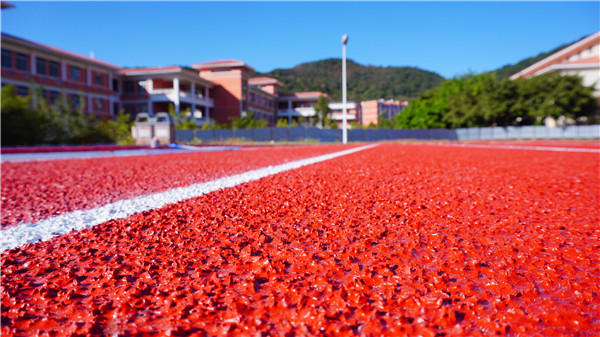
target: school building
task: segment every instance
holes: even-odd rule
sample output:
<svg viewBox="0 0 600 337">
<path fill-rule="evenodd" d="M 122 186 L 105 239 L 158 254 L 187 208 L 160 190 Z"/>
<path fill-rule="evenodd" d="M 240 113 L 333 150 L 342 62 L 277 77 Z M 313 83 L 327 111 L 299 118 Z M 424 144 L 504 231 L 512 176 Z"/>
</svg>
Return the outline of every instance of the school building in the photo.
<svg viewBox="0 0 600 337">
<path fill-rule="evenodd" d="M 126 68 L 50 46 L 2 33 L 1 37 L 2 45 L 1 81 L 3 86 L 9 84 L 14 86 L 18 95 L 26 96 L 34 90 L 40 90 L 42 95 L 50 104 L 54 104 L 61 94 L 65 94 L 73 107 L 81 109 L 86 113 L 93 114 L 99 119 L 111 119 L 121 111 L 133 116 L 142 112 L 153 114 L 172 110 L 194 119 L 199 126 L 214 120 L 219 123 L 230 123 L 232 118 L 239 118 L 250 112 L 255 118 L 265 120 L 272 126 L 280 119 L 287 119 L 290 124 L 294 121 L 303 122 L 316 115 L 314 107 L 320 96 L 325 96 L 330 103 L 330 118 L 342 123 L 342 106 L 341 102 L 331 102 L 331 97 L 326 93 L 316 91 L 279 95 L 280 82 L 276 79 L 265 77 L 250 78 L 249 73 L 255 69 L 240 60 L 222 60 L 193 64 L 189 67 L 176 66 L 137 68 Z M 399 113 L 402 102 L 378 100 L 358 103 L 350 101 L 347 106 L 347 118 L 349 122 L 361 123 L 366 126 L 377 123 L 377 116 L 384 111 L 391 115 Z M 378 102 L 375 106 L 368 102 Z"/>
<path fill-rule="evenodd" d="M 527 78 L 549 73 L 558 73 L 564 75 L 578 75 L 582 80 L 582 85 L 595 88 L 593 94 L 597 99 L 600 104 L 600 31 L 584 38 L 554 53 L 519 72 L 511 76 L 510 79 Z"/>
</svg>

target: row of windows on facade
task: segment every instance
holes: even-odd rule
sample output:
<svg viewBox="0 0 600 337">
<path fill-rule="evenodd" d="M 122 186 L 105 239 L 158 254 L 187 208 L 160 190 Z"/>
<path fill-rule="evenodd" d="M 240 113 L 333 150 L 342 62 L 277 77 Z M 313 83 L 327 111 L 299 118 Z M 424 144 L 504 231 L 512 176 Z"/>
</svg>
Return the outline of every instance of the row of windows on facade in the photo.
<svg viewBox="0 0 600 337">
<path fill-rule="evenodd" d="M 146 81 L 140 81 L 128 80 L 123 82 L 123 94 L 147 94 Z M 172 89 L 173 87 L 172 81 L 163 81 L 161 82 L 155 82 L 153 88 L 156 89 Z M 204 97 L 206 87 L 196 85 L 194 94 L 199 97 Z M 191 91 L 191 86 L 180 82 L 179 90 L 185 92 Z"/>
<path fill-rule="evenodd" d="M 387 104 L 378 103 L 378 110 L 384 110 L 400 112 L 404 107 L 403 106 Z"/>
<path fill-rule="evenodd" d="M 297 108 L 314 107 L 316 103 L 312 102 L 292 102 L 292 108 Z M 285 102 L 281 102 L 278 104 L 278 108 L 281 110 L 287 110 L 288 108 L 288 103 L 287 101 Z"/>
<path fill-rule="evenodd" d="M 41 96 L 47 100 L 48 104 L 52 105 L 56 104 L 61 94 L 57 91 L 51 90 L 42 90 Z M 77 94 L 70 94 L 66 97 L 70 103 L 70 104 L 73 109 L 79 109 L 80 105 L 81 96 Z M 107 100 L 102 98 L 94 98 L 95 106 L 95 111 L 105 111 L 107 104 Z M 30 93 L 30 88 L 26 86 L 16 86 L 16 94 L 22 97 L 27 97 Z"/>
<path fill-rule="evenodd" d="M 26 54 L 17 52 L 15 53 L 8 49 L 2 48 L 1 64 L 3 68 L 14 69 L 25 72 L 29 72 L 29 56 Z M 61 76 L 61 71 L 59 62 L 45 59 L 40 57 L 36 57 L 36 74 L 41 75 L 45 75 L 59 79 Z M 82 70 L 80 67 L 72 66 L 70 68 L 70 79 L 80 81 L 82 80 Z M 95 74 L 93 78 L 94 84 L 99 85 L 105 85 L 104 76 L 101 74 Z M 14 58 L 16 62 L 12 62 Z"/>
<path fill-rule="evenodd" d="M 264 97 L 260 95 L 255 95 L 254 93 L 250 93 L 249 96 L 249 102 L 254 103 L 271 108 L 273 108 L 274 104 L 274 100 Z"/>
</svg>

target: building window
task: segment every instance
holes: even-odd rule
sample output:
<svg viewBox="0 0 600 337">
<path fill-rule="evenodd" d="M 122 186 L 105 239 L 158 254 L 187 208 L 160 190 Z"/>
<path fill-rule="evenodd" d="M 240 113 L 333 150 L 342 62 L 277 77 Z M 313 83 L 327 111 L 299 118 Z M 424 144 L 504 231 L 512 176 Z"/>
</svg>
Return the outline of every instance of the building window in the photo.
<svg viewBox="0 0 600 337">
<path fill-rule="evenodd" d="M 95 74 L 94 79 L 94 83 L 97 85 L 103 85 L 103 76 L 100 74 Z"/>
<path fill-rule="evenodd" d="M 137 89 L 137 93 L 140 94 L 144 94 L 146 93 L 146 89 L 145 87 L 146 81 L 139 81 L 138 84 Z"/>
<path fill-rule="evenodd" d="M 135 105 L 133 104 L 124 104 L 123 107 L 124 113 L 132 115 L 136 114 L 135 113 Z"/>
<path fill-rule="evenodd" d="M 148 113 L 148 104 L 144 103 L 141 103 L 137 104 L 137 112 L 139 113 L 143 112 Z"/>
<path fill-rule="evenodd" d="M 17 64 L 16 66 L 18 70 L 27 71 L 28 71 L 28 62 L 27 55 L 22 53 L 17 53 Z"/>
<path fill-rule="evenodd" d="M 124 84 L 124 93 L 129 94 L 133 93 L 134 91 L 134 85 L 133 81 L 125 81 Z"/>
<path fill-rule="evenodd" d="M 96 111 L 104 111 L 105 107 L 105 100 L 103 99 L 96 99 Z"/>
<path fill-rule="evenodd" d="M 8 68 L 12 68 L 12 52 L 9 50 L 3 48 L 1 51 L 1 66 L 4 67 Z"/>
<path fill-rule="evenodd" d="M 51 91 L 50 94 L 49 104 L 55 104 L 58 100 L 60 96 L 60 93 L 57 91 Z"/>
<path fill-rule="evenodd" d="M 46 60 L 42 58 L 37 58 L 36 61 L 36 66 L 37 74 L 42 75 L 46 75 L 47 73 L 46 64 Z"/>
<path fill-rule="evenodd" d="M 17 89 L 17 95 L 20 96 L 24 97 L 29 95 L 29 88 L 24 86 L 18 86 Z"/>
<path fill-rule="evenodd" d="M 205 95 L 204 94 L 205 87 L 198 85 L 196 85 L 196 91 L 195 93 L 197 97 L 201 98 Z"/>
<path fill-rule="evenodd" d="M 119 92 L 119 81 L 117 79 L 113 79 L 113 91 L 115 92 Z"/>
<path fill-rule="evenodd" d="M 81 72 L 80 68 L 76 67 L 71 67 L 71 79 L 76 80 L 80 80 L 81 78 Z"/>
<path fill-rule="evenodd" d="M 59 73 L 59 66 L 58 62 L 52 61 L 50 61 L 49 64 L 49 74 L 50 76 L 58 78 L 60 76 Z"/>
<path fill-rule="evenodd" d="M 76 110 L 77 109 L 80 107 L 80 96 L 78 95 L 71 95 L 71 103 L 72 109 Z"/>
</svg>

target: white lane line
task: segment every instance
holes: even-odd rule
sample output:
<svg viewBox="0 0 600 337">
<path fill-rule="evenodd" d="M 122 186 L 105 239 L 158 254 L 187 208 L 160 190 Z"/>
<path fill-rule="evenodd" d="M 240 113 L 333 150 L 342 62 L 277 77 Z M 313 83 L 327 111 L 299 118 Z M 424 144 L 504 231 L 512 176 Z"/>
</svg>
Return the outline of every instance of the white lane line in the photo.
<svg viewBox="0 0 600 337">
<path fill-rule="evenodd" d="M 190 151 L 203 152 L 214 152 L 239 150 L 241 147 L 229 146 L 219 146 L 203 147 L 181 146 L 181 149 L 139 149 L 125 150 L 103 151 L 84 151 L 62 152 L 32 153 L 18 153 L 2 154 L 0 157 L 1 163 L 8 162 L 46 161 L 53 160 L 80 159 L 118 157 L 152 155 L 174 154 L 181 153 L 189 153 Z"/>
<path fill-rule="evenodd" d="M 40 221 L 36 223 L 23 223 L 0 231 L 0 251 L 19 247 L 26 243 L 34 243 L 39 240 L 46 241 L 53 237 L 63 235 L 73 230 L 81 230 L 114 219 L 125 218 L 133 214 L 162 207 L 166 205 L 203 195 L 211 192 L 256 180 L 283 172 L 357 152 L 376 147 L 377 143 L 346 150 L 269 167 L 250 171 L 240 174 L 204 183 L 195 184 L 185 187 L 177 188 L 133 199 L 119 201 L 88 210 L 80 210 Z"/>
<path fill-rule="evenodd" d="M 435 145 L 443 146 L 456 147 L 476 148 L 497 149 L 529 150 L 544 151 L 569 152 L 599 153 L 600 153 L 600 149 L 584 148 L 555 147 L 536 146 L 516 145 L 495 145 L 473 144 L 458 144 L 436 143 Z"/>
</svg>

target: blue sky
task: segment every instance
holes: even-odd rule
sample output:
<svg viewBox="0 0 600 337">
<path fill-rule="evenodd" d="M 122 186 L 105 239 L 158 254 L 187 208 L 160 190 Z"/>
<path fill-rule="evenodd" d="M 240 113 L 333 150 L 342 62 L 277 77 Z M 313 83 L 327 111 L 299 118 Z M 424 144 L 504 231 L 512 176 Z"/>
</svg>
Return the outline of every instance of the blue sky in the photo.
<svg viewBox="0 0 600 337">
<path fill-rule="evenodd" d="M 574 2 L 324 2 L 104 2 L 32 2 L 10 1 L 16 7 L 2 11 L 2 32 L 89 56 L 92 50 L 96 58 L 124 67 L 184 65 L 221 59 L 240 59 L 261 72 L 292 67 L 302 63 L 330 58 L 341 58 L 341 35 L 349 34 L 347 57 L 363 65 L 386 66 L 414 66 L 437 73 L 447 78 L 468 73 L 492 70 L 571 42 L 600 30 L 600 1 Z"/>
</svg>

